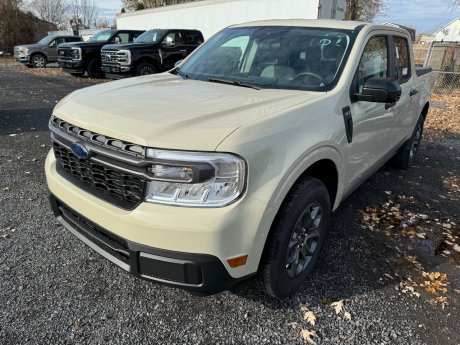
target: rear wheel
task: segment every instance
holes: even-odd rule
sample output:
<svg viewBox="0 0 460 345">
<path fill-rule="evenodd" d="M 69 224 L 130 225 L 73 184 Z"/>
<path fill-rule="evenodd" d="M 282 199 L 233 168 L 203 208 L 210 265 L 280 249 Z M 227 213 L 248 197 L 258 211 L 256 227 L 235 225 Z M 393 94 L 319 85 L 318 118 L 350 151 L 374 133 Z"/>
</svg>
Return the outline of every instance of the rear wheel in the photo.
<svg viewBox="0 0 460 345">
<path fill-rule="evenodd" d="M 101 78 L 105 75 L 104 74 L 101 68 L 101 63 L 99 59 L 95 58 L 88 63 L 88 65 L 87 72 L 89 77 L 94 78 Z"/>
<path fill-rule="evenodd" d="M 394 165 L 398 168 L 405 170 L 410 168 L 414 166 L 416 161 L 417 156 L 420 146 L 423 132 L 424 120 L 423 115 L 420 115 L 414 130 L 410 139 L 408 139 L 398 153 L 393 158 Z"/>
<path fill-rule="evenodd" d="M 136 71 L 136 76 L 140 76 L 145 75 L 157 73 L 157 70 L 154 65 L 148 62 L 142 62 L 137 66 Z"/>
<path fill-rule="evenodd" d="M 331 203 L 327 188 L 321 181 L 308 177 L 299 182 L 292 190 L 281 207 L 272 228 L 272 232 L 267 242 L 262 269 L 262 279 L 266 292 L 273 297 L 282 298 L 293 294 L 298 290 L 314 267 L 317 261 L 327 233 L 331 211 Z"/>
<path fill-rule="evenodd" d="M 34 68 L 42 68 L 46 67 L 47 61 L 46 57 L 44 55 L 40 54 L 36 54 L 31 57 L 31 63 Z"/>
</svg>

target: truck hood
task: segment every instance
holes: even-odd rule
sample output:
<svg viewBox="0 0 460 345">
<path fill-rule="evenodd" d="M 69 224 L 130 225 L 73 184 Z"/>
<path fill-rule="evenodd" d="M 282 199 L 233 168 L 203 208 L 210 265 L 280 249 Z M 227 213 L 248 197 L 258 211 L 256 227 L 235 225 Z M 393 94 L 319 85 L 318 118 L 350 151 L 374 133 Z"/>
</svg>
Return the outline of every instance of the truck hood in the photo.
<svg viewBox="0 0 460 345">
<path fill-rule="evenodd" d="M 26 48 L 29 49 L 35 49 L 40 48 L 45 46 L 47 45 L 37 44 L 26 44 L 24 45 L 19 45 L 14 47 L 14 49 Z"/>
<path fill-rule="evenodd" d="M 91 49 L 92 48 L 99 48 L 106 44 L 107 43 L 101 42 L 70 42 L 68 43 L 63 43 L 59 44 L 58 48 L 70 48 L 74 47 L 87 48 Z"/>
<path fill-rule="evenodd" d="M 53 113 L 57 117 L 83 128 L 111 137 L 146 146 L 166 149 L 214 151 L 221 141 L 238 128 L 252 122 L 262 120 L 271 115 L 301 103 L 320 97 L 326 93 L 314 92 L 270 89 L 260 90 L 194 80 L 185 80 L 169 73 L 162 73 L 101 84 L 76 91 L 66 97 L 57 104 Z"/>
<path fill-rule="evenodd" d="M 154 48 L 158 46 L 158 44 L 148 43 L 128 43 L 126 44 L 110 44 L 104 45 L 102 49 L 107 50 L 119 50 L 126 49 L 130 50 L 137 49 Z"/>
</svg>

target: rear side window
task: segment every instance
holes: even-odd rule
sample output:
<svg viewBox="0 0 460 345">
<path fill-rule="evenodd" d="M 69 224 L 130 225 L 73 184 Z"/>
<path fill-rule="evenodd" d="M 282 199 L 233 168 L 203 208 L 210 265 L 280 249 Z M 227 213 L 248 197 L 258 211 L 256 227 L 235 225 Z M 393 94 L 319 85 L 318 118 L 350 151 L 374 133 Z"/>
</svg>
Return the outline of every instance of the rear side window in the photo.
<svg viewBox="0 0 460 345">
<path fill-rule="evenodd" d="M 193 32 L 188 32 L 182 33 L 185 35 L 183 35 L 185 39 L 185 44 L 190 45 L 201 45 L 199 44 L 203 43 L 203 39 L 201 35 L 201 34 L 191 31 Z"/>
<path fill-rule="evenodd" d="M 359 63 L 358 78 L 358 82 L 359 92 L 361 92 L 365 82 L 371 78 L 383 78 L 387 79 L 389 76 L 389 66 L 387 37 L 383 36 L 378 36 L 370 38 L 365 48 Z"/>
<path fill-rule="evenodd" d="M 80 38 L 78 37 L 66 37 L 65 40 L 66 38 L 66 42 L 75 42 L 80 41 Z"/>
<path fill-rule="evenodd" d="M 400 37 L 394 37 L 393 39 L 395 51 L 395 60 L 396 76 L 401 83 L 406 81 L 410 79 L 411 73 L 410 67 L 409 48 L 408 42 L 406 38 Z"/>
</svg>

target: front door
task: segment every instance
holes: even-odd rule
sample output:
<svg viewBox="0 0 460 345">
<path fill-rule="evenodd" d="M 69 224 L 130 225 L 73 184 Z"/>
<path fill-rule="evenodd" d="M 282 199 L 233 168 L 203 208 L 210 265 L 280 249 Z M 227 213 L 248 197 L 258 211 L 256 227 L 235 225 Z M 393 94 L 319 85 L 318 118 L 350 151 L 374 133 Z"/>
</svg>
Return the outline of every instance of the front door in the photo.
<svg viewBox="0 0 460 345">
<path fill-rule="evenodd" d="M 359 101 L 353 101 L 350 106 L 351 115 L 353 123 L 352 140 L 345 148 L 347 163 L 347 184 L 353 188 L 364 180 L 369 172 L 378 164 L 380 163 L 388 151 L 395 136 L 393 131 L 394 121 L 394 113 L 392 108 L 383 103 Z M 360 93 L 367 79 L 372 78 L 391 78 L 389 52 L 389 38 L 385 35 L 376 35 L 369 38 L 360 59 L 358 67 L 356 72 L 354 84 L 350 93 Z"/>
</svg>

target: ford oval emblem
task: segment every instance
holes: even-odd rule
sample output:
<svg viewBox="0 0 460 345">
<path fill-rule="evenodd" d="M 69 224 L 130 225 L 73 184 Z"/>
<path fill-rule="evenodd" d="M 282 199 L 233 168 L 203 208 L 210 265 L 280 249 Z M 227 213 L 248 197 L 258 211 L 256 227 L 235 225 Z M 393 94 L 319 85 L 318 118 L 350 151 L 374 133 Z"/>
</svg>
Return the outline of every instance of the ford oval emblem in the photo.
<svg viewBox="0 0 460 345">
<path fill-rule="evenodd" d="M 79 158 L 85 159 L 89 157 L 89 152 L 85 146 L 81 143 L 75 143 L 71 144 L 71 149 L 74 154 Z"/>
</svg>

